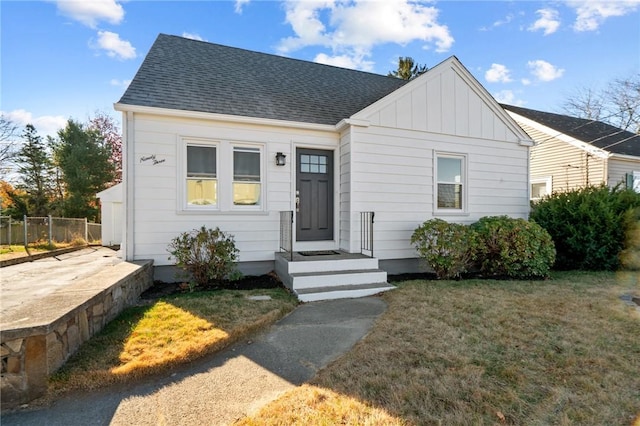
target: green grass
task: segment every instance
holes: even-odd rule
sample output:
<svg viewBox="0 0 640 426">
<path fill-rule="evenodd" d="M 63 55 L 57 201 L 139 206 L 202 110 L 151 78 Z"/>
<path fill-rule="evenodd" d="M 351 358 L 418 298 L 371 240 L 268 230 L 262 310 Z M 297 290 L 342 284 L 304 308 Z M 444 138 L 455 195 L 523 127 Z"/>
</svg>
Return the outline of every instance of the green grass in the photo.
<svg viewBox="0 0 640 426">
<path fill-rule="evenodd" d="M 388 309 L 371 331 L 353 350 L 319 373 L 310 383 L 291 392 L 238 424 L 353 424 L 478 425 L 508 424 L 519 425 L 630 425 L 640 412 L 640 313 L 620 300 L 620 295 L 631 292 L 640 295 L 637 273 L 555 273 L 548 281 L 413 281 L 401 283 L 398 289 L 384 294 Z"/>
<path fill-rule="evenodd" d="M 126 382 L 161 372 L 219 350 L 252 332 L 272 323 L 294 309 L 298 301 L 283 288 L 254 290 L 225 290 L 172 295 L 145 306 L 138 306 L 126 309 L 114 320 L 105 326 L 101 332 L 82 345 L 80 349 L 50 380 L 50 394 L 54 395 L 76 389 L 92 389 L 119 382 Z M 271 300 L 248 300 L 247 295 L 270 295 Z"/>
</svg>

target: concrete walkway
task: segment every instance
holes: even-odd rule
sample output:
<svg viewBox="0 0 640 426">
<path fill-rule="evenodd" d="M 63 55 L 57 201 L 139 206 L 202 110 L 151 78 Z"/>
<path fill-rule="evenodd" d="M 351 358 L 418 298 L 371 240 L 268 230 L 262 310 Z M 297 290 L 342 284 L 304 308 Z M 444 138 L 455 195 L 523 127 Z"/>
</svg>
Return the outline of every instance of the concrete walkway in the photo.
<svg viewBox="0 0 640 426">
<path fill-rule="evenodd" d="M 193 363 L 165 377 L 155 378 L 152 382 L 125 388 L 112 388 L 102 392 L 72 396 L 58 401 L 48 408 L 31 411 L 22 411 L 3 414 L 0 422 L 3 426 L 20 425 L 83 425 L 226 425 L 252 412 L 313 377 L 316 372 L 347 351 L 368 332 L 375 320 L 387 307 L 380 298 L 369 297 L 358 299 L 346 299 L 305 304 L 264 332 L 211 357 Z"/>
</svg>

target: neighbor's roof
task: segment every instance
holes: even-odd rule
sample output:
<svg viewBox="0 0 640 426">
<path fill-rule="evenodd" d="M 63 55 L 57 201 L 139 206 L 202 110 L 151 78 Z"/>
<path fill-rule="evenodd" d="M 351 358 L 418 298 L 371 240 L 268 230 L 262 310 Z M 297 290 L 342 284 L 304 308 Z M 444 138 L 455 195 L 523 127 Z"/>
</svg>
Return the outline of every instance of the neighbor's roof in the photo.
<svg viewBox="0 0 640 426">
<path fill-rule="evenodd" d="M 120 100 L 119 104 L 213 113 L 310 123 L 334 125 L 408 83 L 401 79 L 256 52 L 173 36 L 160 34 L 154 43 L 133 80 Z"/>
<path fill-rule="evenodd" d="M 636 156 L 640 156 L 640 135 L 621 129 L 603 122 L 579 118 L 558 114 L 545 112 L 503 104 L 502 107 L 519 115 L 529 119 L 561 133 L 569 136 L 614 154 L 618 154 Z"/>
</svg>

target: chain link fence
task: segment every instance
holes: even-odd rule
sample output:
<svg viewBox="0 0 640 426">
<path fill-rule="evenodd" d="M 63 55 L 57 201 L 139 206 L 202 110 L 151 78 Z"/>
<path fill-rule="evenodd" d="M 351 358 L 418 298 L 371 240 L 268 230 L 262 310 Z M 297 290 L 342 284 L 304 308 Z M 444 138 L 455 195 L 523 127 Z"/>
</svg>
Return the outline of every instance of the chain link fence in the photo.
<svg viewBox="0 0 640 426">
<path fill-rule="evenodd" d="M 57 218 L 49 216 L 47 217 L 29 217 L 25 216 L 22 221 L 17 221 L 8 216 L 0 216 L 0 245 L 13 245 L 46 244 L 50 246 L 57 244 L 68 244 L 76 242 L 97 243 L 101 240 L 101 224 L 92 223 L 88 223 L 85 218 Z"/>
</svg>

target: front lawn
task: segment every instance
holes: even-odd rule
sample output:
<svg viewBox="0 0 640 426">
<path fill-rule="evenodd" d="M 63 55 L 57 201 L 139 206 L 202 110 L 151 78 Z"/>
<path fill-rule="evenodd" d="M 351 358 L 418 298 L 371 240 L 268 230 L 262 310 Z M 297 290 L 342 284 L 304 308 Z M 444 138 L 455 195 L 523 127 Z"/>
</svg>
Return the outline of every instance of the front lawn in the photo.
<svg viewBox="0 0 640 426">
<path fill-rule="evenodd" d="M 105 326 L 103 330 L 80 347 L 79 351 L 50 379 L 50 397 L 70 390 L 99 388 L 112 383 L 129 381 L 161 372 L 219 350 L 261 328 L 271 324 L 295 308 L 297 301 L 290 293 L 282 288 L 253 290 L 225 290 L 196 292 L 170 295 L 146 305 L 126 309 L 114 320 Z M 251 300 L 249 296 L 269 296 L 271 300 Z"/>
<path fill-rule="evenodd" d="M 254 416 L 238 421 L 240 425 L 289 424 L 350 424 L 483 425 L 502 424 L 525 425 L 630 425 L 640 413 L 640 312 L 620 299 L 625 292 L 640 295 L 637 273 L 592 273 L 555 273 L 548 281 L 409 281 L 400 284 L 398 289 L 383 295 L 389 306 L 367 337 L 350 352 L 319 373 L 309 384 L 298 388 L 265 407 Z"/>
</svg>

